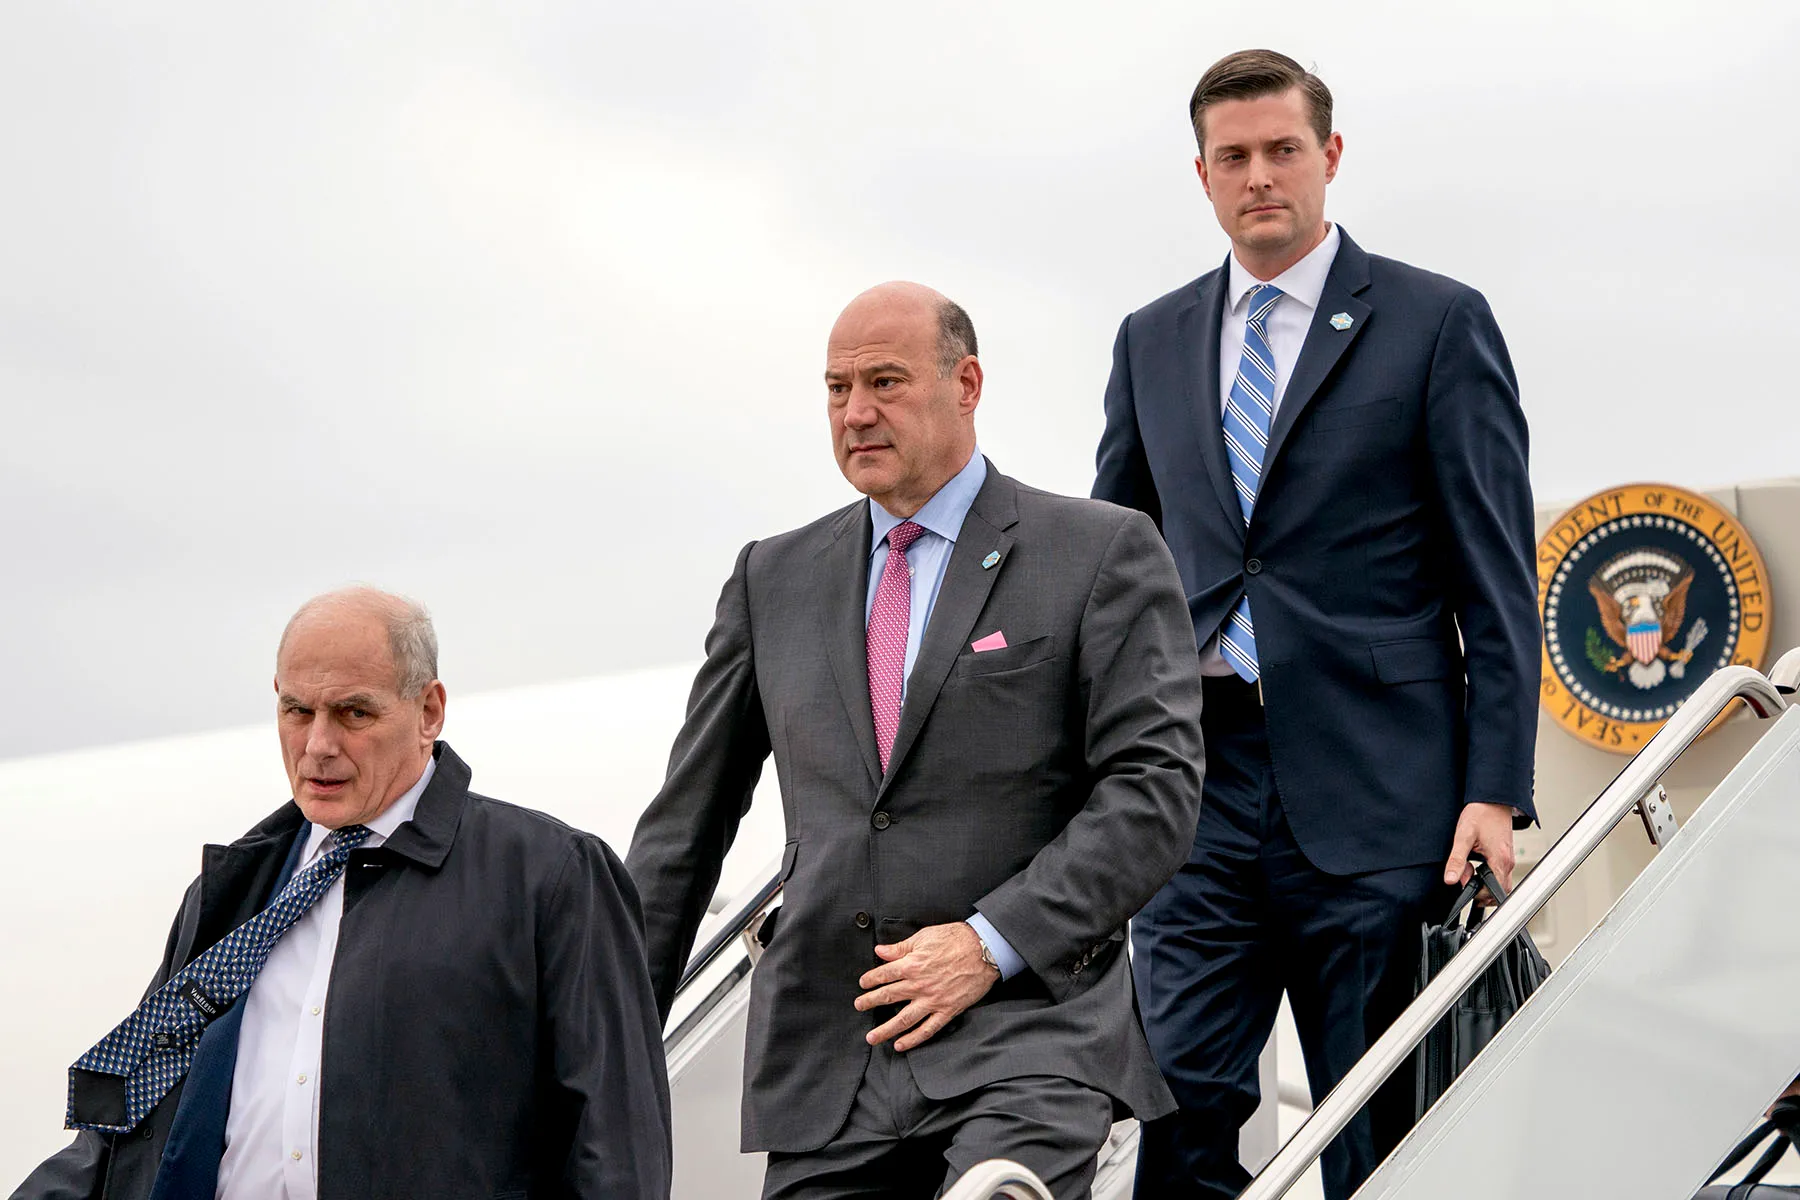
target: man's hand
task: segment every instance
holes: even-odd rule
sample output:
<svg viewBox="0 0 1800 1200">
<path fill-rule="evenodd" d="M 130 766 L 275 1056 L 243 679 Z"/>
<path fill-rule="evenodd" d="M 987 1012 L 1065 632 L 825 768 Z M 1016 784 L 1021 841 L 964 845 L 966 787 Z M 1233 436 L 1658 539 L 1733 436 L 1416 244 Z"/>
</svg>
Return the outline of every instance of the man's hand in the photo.
<svg viewBox="0 0 1800 1200">
<path fill-rule="evenodd" d="M 1510 805 L 1477 802 L 1464 805 L 1456 827 L 1452 849 L 1444 871 L 1444 883 L 1454 886 L 1465 886 L 1474 875 L 1468 860 L 1472 853 L 1484 859 L 1497 877 L 1502 887 L 1510 890 L 1515 859 L 1513 840 L 1513 809 Z"/>
<path fill-rule="evenodd" d="M 982 961 L 980 938 L 966 922 L 925 927 L 901 943 L 874 947 L 884 964 L 864 973 L 858 985 L 868 990 L 856 999 L 855 1008 L 864 1012 L 886 1005 L 908 1002 L 898 1014 L 866 1035 L 870 1045 L 879 1045 L 905 1032 L 893 1047 L 903 1053 L 930 1039 L 951 1020 L 982 998 L 1000 978 L 998 972 Z"/>
</svg>

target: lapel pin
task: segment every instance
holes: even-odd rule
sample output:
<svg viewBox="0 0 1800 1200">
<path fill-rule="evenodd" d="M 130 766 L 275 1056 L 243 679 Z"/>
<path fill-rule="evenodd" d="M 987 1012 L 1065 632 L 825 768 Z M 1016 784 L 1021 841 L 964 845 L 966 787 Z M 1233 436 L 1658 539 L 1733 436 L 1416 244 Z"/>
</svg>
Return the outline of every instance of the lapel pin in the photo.
<svg viewBox="0 0 1800 1200">
<path fill-rule="evenodd" d="M 982 561 L 981 565 L 983 569 L 990 569 L 997 565 L 1002 557 L 997 550 L 989 553 Z"/>
<path fill-rule="evenodd" d="M 1353 324 L 1353 319 L 1348 313 L 1340 312 L 1330 317 L 1329 322 L 1334 329 L 1341 331 L 1348 329 Z"/>
</svg>

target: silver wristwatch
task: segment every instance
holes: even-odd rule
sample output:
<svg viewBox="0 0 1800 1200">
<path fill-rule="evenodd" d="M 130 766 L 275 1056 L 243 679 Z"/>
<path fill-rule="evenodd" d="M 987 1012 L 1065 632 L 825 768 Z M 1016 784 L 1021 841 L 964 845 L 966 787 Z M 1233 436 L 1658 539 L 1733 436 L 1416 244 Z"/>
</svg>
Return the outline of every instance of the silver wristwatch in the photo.
<svg viewBox="0 0 1800 1200">
<path fill-rule="evenodd" d="M 977 934 L 981 949 L 981 959 L 983 963 L 994 970 L 997 975 L 1001 973 L 1000 968 L 990 947 Z"/>
</svg>

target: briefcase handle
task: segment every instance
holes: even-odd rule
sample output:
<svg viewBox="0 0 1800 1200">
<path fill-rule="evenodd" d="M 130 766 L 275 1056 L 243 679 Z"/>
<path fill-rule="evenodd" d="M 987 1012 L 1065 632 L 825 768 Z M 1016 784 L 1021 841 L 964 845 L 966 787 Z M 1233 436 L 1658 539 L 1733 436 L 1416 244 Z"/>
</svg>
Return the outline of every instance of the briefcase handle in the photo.
<svg viewBox="0 0 1800 1200">
<path fill-rule="evenodd" d="M 1745 1137 L 1727 1156 L 1706 1182 L 1710 1185 L 1733 1169 L 1773 1133 L 1778 1133 L 1771 1145 L 1733 1187 L 1761 1182 L 1792 1145 L 1800 1147 L 1800 1097 L 1788 1097 L 1777 1102 L 1770 1111 L 1770 1118 Z"/>
<path fill-rule="evenodd" d="M 1454 903 L 1444 924 L 1451 925 L 1457 922 L 1471 905 L 1484 887 L 1494 896 L 1497 905 L 1505 902 L 1508 894 L 1485 861 L 1475 859 L 1471 861 L 1475 872 Z M 1483 908 L 1477 906 L 1468 918 L 1467 928 L 1471 933 L 1480 923 L 1486 913 Z"/>
</svg>

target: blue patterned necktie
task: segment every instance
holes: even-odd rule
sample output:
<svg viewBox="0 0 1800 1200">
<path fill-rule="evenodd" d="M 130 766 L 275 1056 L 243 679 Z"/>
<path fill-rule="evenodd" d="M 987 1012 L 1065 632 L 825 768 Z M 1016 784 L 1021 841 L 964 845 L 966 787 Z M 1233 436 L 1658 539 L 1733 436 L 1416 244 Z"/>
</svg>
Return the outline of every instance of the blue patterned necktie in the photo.
<svg viewBox="0 0 1800 1200">
<path fill-rule="evenodd" d="M 332 832 L 321 856 L 296 874 L 268 906 L 184 967 L 71 1067 L 68 1128 L 126 1132 L 134 1128 L 186 1073 L 202 1033 L 213 1018 L 224 1012 L 250 987 L 278 940 L 305 914 L 341 874 L 351 854 L 371 833 L 365 826 L 351 825 Z M 75 1119 L 76 1073 L 124 1078 L 123 1123 L 80 1122 Z"/>
<path fill-rule="evenodd" d="M 1222 419 L 1225 444 L 1241 511 L 1248 526 L 1260 485 L 1275 405 L 1276 389 L 1274 358 L 1267 336 L 1266 320 L 1284 293 L 1271 285 L 1260 284 L 1250 290 L 1242 354 L 1236 375 L 1226 399 Z M 1219 649 L 1234 671 L 1248 682 L 1258 682 L 1260 673 L 1248 595 L 1244 595 L 1219 632 Z"/>
</svg>

